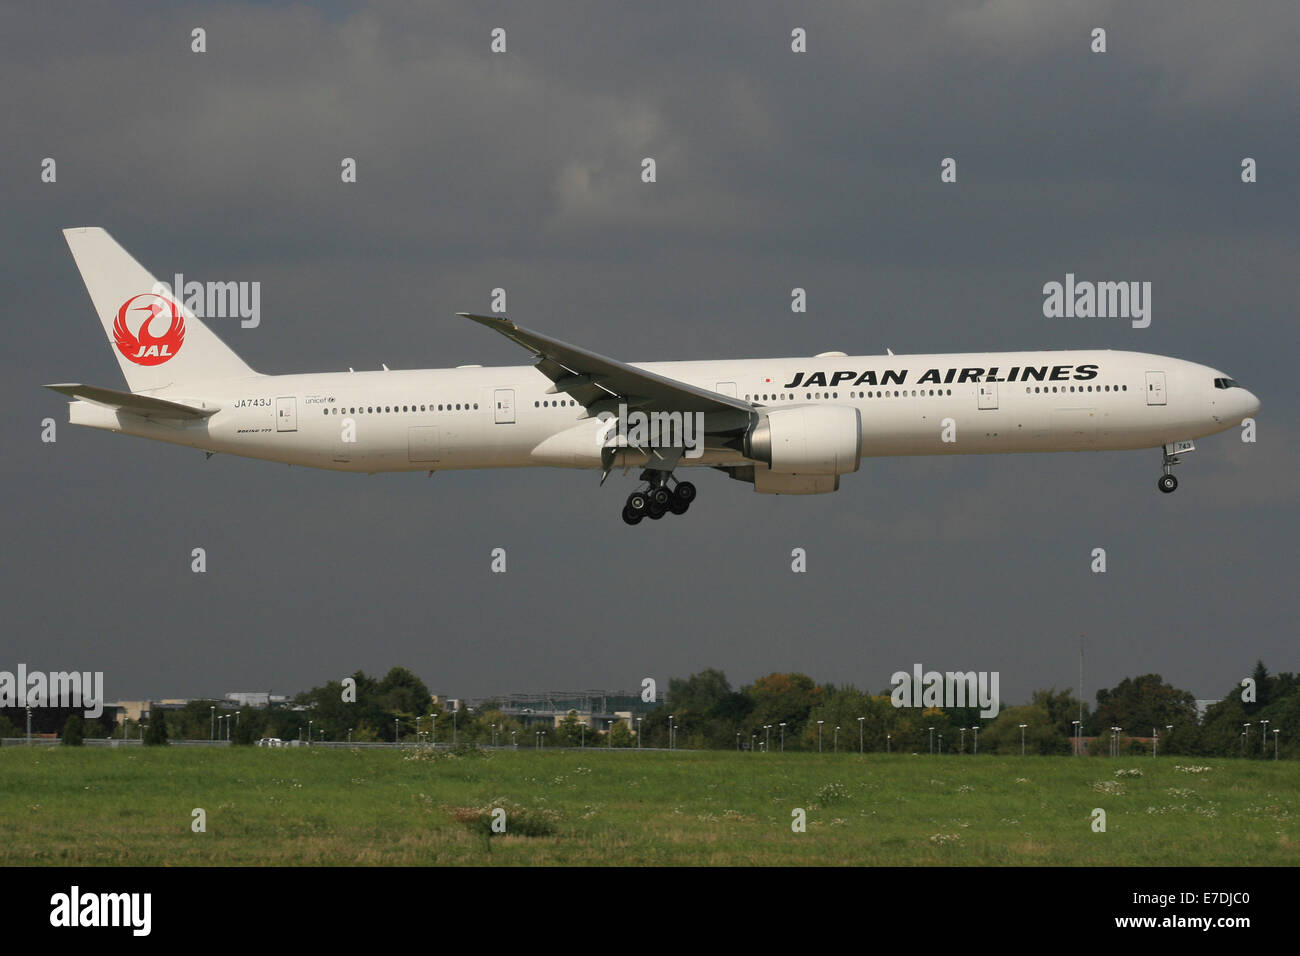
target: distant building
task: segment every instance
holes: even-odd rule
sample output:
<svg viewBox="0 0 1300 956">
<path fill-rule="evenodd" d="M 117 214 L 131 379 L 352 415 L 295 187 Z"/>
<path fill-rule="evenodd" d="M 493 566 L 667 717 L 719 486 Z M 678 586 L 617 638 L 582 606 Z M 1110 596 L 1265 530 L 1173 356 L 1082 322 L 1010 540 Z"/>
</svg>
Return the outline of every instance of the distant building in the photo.
<svg viewBox="0 0 1300 956">
<path fill-rule="evenodd" d="M 105 709 L 115 711 L 115 723 L 119 725 L 128 720 L 138 722 L 149 719 L 152 703 L 148 700 L 138 700 L 134 701 L 121 701 L 105 703 Z"/>
<path fill-rule="evenodd" d="M 288 704 L 289 698 L 284 695 L 274 695 L 269 692 L 229 692 L 224 695 L 224 701 L 239 707 L 245 707 L 257 709 L 263 709 L 273 705 Z"/>
<path fill-rule="evenodd" d="M 520 721 L 525 727 L 535 725 L 558 726 L 572 710 L 581 724 L 598 731 L 607 731 L 616 723 L 622 723 L 635 732 L 635 719 L 659 706 L 659 702 L 644 702 L 636 692 L 595 690 L 582 692 L 551 692 L 539 694 L 515 694 L 495 699 L 501 712 Z"/>
<path fill-rule="evenodd" d="M 593 715 L 589 713 L 582 713 L 575 711 L 571 711 L 564 714 L 553 714 L 553 726 L 560 727 L 571 713 L 579 725 L 583 725 L 589 728 L 594 728 L 596 725 Z"/>
</svg>

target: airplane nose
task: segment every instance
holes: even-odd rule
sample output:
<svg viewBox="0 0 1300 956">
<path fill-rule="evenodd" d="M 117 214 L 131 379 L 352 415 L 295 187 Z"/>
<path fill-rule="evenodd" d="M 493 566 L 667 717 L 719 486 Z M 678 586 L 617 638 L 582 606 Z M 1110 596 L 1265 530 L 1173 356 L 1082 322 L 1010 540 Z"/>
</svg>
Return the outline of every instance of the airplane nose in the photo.
<svg viewBox="0 0 1300 956">
<path fill-rule="evenodd" d="M 1245 406 L 1243 413 L 1243 417 L 1252 417 L 1256 415 L 1260 409 L 1261 404 L 1258 398 L 1252 393 L 1246 390 L 1243 397 Z"/>
</svg>

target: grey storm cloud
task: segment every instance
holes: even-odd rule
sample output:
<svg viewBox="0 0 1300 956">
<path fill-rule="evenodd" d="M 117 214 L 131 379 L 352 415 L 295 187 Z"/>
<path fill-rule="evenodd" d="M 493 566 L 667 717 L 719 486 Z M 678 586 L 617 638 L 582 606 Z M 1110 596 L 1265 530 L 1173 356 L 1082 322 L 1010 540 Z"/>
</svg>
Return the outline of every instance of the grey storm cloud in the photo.
<svg viewBox="0 0 1300 956">
<path fill-rule="evenodd" d="M 470 696 L 553 687 L 622 687 L 719 666 L 737 683 L 780 669 L 879 690 L 911 663 L 999 671 L 1009 703 L 1042 686 L 1074 686 L 1078 634 L 1089 635 L 1088 691 L 1152 670 L 1201 696 L 1218 696 L 1259 656 L 1274 670 L 1295 670 L 1296 400 L 1293 387 L 1297 193 L 1294 166 L 1300 22 L 1291 3 L 995 3 L 801 4 L 48 4 L 7 7 L 0 15 L 4 293 L 4 607 L 3 661 L 104 671 L 109 697 L 207 695 L 242 689 L 298 690 L 354 670 L 410 665 L 437 691 Z M 212 323 L 252 366 L 265 372 L 525 363 L 526 353 L 455 318 L 504 286 L 516 321 L 627 360 L 1035 348 L 1110 347 L 1173 355 L 1222 367 L 1263 399 L 1258 443 L 1213 436 L 1181 466 L 1178 495 L 1157 494 L 1158 452 L 867 461 L 830 497 L 772 498 L 708 473 L 688 520 L 628 530 L 616 510 L 632 479 L 547 470 L 356 477 L 218 457 L 72 428 L 47 382 L 122 383 L 59 229 L 101 224 L 160 277 L 260 281 L 262 324 Z M 1066 275 L 1153 282 L 1153 326 L 1042 317 L 1042 287 Z M 488 573 L 493 547 L 508 548 L 509 573 Z M 190 574 L 189 551 L 205 547 L 210 571 Z M 1107 547 L 1109 572 L 1090 574 L 1089 553 Z M 808 550 L 808 574 L 789 572 L 793 547 Z M 57 444 L 39 442 L 44 417 L 60 421 Z M 939 183 L 942 158 L 957 159 L 958 183 Z M 809 312 L 790 313 L 793 287 L 808 289 Z M 1245 156 L 1259 161 L 1259 183 L 1240 183 Z M 489 53 L 492 28 L 507 30 L 508 53 Z M 1107 29 L 1108 53 L 1088 51 L 1093 28 Z M 807 29 L 808 53 L 790 52 L 792 28 Z M 357 159 L 358 183 L 339 181 L 344 157 Z M 57 183 L 39 181 L 42 158 L 57 160 Z M 189 51 L 193 27 L 207 30 L 207 53 Z M 640 182 L 642 158 L 656 159 L 658 182 Z"/>
</svg>

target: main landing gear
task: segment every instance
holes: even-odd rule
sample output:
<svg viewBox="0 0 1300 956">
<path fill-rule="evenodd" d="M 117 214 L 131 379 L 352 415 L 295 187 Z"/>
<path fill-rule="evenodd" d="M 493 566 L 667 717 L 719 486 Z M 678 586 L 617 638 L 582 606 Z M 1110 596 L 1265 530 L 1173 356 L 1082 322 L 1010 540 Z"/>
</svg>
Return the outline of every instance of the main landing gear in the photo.
<svg viewBox="0 0 1300 956">
<path fill-rule="evenodd" d="M 673 480 L 668 472 L 646 470 L 640 477 L 650 484 L 646 489 L 633 492 L 628 498 L 622 512 L 623 520 L 630 525 L 636 525 L 647 517 L 656 521 L 668 513 L 680 515 L 685 513 L 696 496 L 696 488 L 691 482 Z M 667 483 L 671 479 L 675 486 L 670 490 Z"/>
</svg>

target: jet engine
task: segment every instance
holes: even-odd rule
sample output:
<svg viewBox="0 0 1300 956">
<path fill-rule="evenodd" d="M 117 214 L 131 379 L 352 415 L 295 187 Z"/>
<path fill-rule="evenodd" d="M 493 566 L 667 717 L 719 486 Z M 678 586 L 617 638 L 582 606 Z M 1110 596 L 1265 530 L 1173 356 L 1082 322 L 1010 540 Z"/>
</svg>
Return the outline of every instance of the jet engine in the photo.
<svg viewBox="0 0 1300 956">
<path fill-rule="evenodd" d="M 773 475 L 834 476 L 855 472 L 859 469 L 862 443 L 860 410 L 844 405 L 816 405 L 767 410 L 745 436 L 744 455 L 766 465 Z"/>
</svg>

